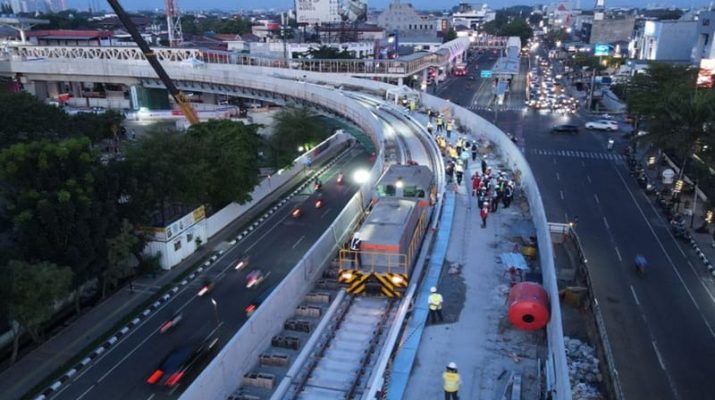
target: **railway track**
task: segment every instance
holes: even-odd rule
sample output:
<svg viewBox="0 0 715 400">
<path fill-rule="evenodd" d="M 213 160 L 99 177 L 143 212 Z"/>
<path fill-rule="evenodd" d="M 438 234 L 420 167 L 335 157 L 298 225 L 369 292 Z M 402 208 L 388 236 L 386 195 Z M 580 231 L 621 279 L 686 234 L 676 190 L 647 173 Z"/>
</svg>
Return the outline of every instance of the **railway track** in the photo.
<svg viewBox="0 0 715 400">
<path fill-rule="evenodd" d="M 335 310 L 321 330 L 311 333 L 319 339 L 309 348 L 304 348 L 295 360 L 299 365 L 292 365 L 290 370 L 300 371 L 291 376 L 290 383 L 283 391 L 279 390 L 267 397 L 259 395 L 254 397 L 239 389 L 233 399 L 260 399 L 264 398 L 292 400 L 359 399 L 366 392 L 374 367 L 383 352 L 389 332 L 393 330 L 393 324 L 404 300 L 365 295 L 355 296 L 341 292 L 336 298 L 337 305 L 331 305 Z M 384 144 L 392 150 L 386 153 L 386 161 L 403 165 L 410 159 L 429 165 L 442 186 L 444 171 L 441 159 L 431 138 L 424 134 L 424 128 L 399 110 L 389 106 L 380 108 L 374 114 L 390 128 Z M 368 96 L 350 94 L 367 107 L 375 108 L 380 102 Z M 337 277 L 337 268 L 325 272 L 327 280 L 335 282 Z M 419 145 L 407 139 L 406 135 L 414 135 L 418 140 Z M 315 290 L 326 290 L 318 284 Z"/>
</svg>

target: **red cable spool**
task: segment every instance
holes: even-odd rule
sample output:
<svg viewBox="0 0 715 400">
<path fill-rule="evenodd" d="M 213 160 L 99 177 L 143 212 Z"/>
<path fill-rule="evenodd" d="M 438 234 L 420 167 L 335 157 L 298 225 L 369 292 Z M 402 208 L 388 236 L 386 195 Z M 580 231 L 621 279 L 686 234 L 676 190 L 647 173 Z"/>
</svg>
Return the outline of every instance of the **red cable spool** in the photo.
<svg viewBox="0 0 715 400">
<path fill-rule="evenodd" d="M 518 329 L 528 331 L 538 330 L 544 328 L 550 319 L 550 315 L 548 297 L 545 289 L 539 284 L 532 282 L 522 282 L 514 285 L 509 294 L 507 303 L 508 307 L 508 320 Z"/>
</svg>

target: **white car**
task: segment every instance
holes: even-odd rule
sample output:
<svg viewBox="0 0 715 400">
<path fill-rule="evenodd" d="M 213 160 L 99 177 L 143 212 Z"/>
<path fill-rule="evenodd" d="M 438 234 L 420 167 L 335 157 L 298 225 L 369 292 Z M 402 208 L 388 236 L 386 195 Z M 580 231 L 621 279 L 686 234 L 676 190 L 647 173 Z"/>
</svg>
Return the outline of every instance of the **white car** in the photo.
<svg viewBox="0 0 715 400">
<path fill-rule="evenodd" d="M 607 120 L 599 120 L 587 122 L 584 126 L 588 129 L 604 130 L 613 131 L 618 131 L 619 127 L 616 121 L 612 120 Z"/>
</svg>

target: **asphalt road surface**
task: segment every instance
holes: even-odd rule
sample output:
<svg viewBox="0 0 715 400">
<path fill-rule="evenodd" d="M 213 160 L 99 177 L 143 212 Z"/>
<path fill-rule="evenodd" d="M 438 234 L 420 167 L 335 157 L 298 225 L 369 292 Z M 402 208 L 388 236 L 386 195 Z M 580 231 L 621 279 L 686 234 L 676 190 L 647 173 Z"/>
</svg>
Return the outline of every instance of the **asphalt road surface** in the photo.
<svg viewBox="0 0 715 400">
<path fill-rule="evenodd" d="M 578 115 L 565 116 L 524 109 L 512 111 L 508 108 L 518 107 L 514 98 L 497 116 L 494 112 L 475 111 L 517 137 L 534 171 L 539 184 L 549 220 L 557 222 L 568 222 L 575 216 L 579 217 L 577 229 L 587 257 L 595 294 L 599 301 L 625 396 L 629 399 L 715 399 L 715 311 L 715 284 L 704 272 L 700 261 L 689 247 L 673 238 L 669 231 L 668 222 L 654 207 L 630 175 L 622 154 L 625 144 L 619 134 L 583 130 L 576 136 L 550 134 L 550 128 L 557 124 L 573 123 L 582 127 L 589 118 Z M 489 94 L 470 93 L 457 84 L 447 82 L 440 95 L 460 105 L 469 105 L 473 98 L 483 98 Z M 633 259 L 637 253 L 645 254 L 651 266 L 644 277 L 635 273 Z M 616 148 L 611 152 L 606 149 L 608 137 L 616 139 Z M 488 85 L 483 83 L 480 90 L 489 90 Z"/>
<path fill-rule="evenodd" d="M 322 176 L 324 207 L 317 210 L 313 205 L 317 196 L 310 186 L 303 195 L 296 196 L 251 233 L 248 238 L 229 250 L 203 274 L 215 281 L 214 290 L 202 297 L 196 297 L 203 280 L 201 276 L 180 291 L 156 313 L 122 339 L 120 343 L 99 357 L 98 361 L 76 376 L 75 381 L 53 398 L 60 399 L 133 399 L 142 400 L 156 398 L 177 397 L 190 381 L 191 376 L 186 377 L 175 392 L 167 391 L 144 382 L 158 366 L 162 359 L 176 347 L 201 341 L 220 325 L 219 333 L 221 347 L 247 321 L 244 309 L 263 289 L 276 284 L 284 277 L 331 223 L 358 188 L 347 179 L 343 185 L 337 184 L 336 178 L 339 171 L 349 172 L 361 167 L 369 167 L 366 152 L 356 146 L 346 158 L 334 166 Z M 177 311 L 183 311 L 183 320 L 174 330 L 164 334 L 158 332 L 159 326 Z M 260 269 L 267 277 L 257 288 L 246 289 L 246 275 L 253 269 Z M 250 265 L 239 272 L 232 268 L 243 255 L 250 255 Z M 294 206 L 301 204 L 305 214 L 297 220 L 289 215 Z M 211 298 L 218 303 L 215 310 Z"/>
</svg>

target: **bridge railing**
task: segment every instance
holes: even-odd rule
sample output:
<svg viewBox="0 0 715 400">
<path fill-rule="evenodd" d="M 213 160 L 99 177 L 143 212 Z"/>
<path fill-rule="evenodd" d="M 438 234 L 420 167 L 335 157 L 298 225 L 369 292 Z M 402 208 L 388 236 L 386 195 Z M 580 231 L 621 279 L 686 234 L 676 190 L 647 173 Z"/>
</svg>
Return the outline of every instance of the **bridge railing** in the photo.
<svg viewBox="0 0 715 400">
<path fill-rule="evenodd" d="M 229 64 L 301 70 L 314 72 L 347 74 L 354 75 L 390 77 L 398 78 L 415 74 L 431 66 L 440 66 L 448 64 L 470 47 L 485 47 L 494 48 L 506 46 L 507 38 L 489 37 L 478 38 L 472 42 L 466 38 L 459 38 L 441 45 L 436 52 L 426 53 L 421 57 L 409 60 L 395 59 L 290 59 L 255 56 L 235 52 L 193 48 L 153 48 L 158 60 L 162 62 L 182 62 L 199 68 L 201 63 L 216 64 Z M 146 62 L 145 56 L 138 47 L 51 46 L 41 46 L 14 44 L 3 49 L 0 57 L 29 61 L 43 59 L 106 60 Z"/>
</svg>

